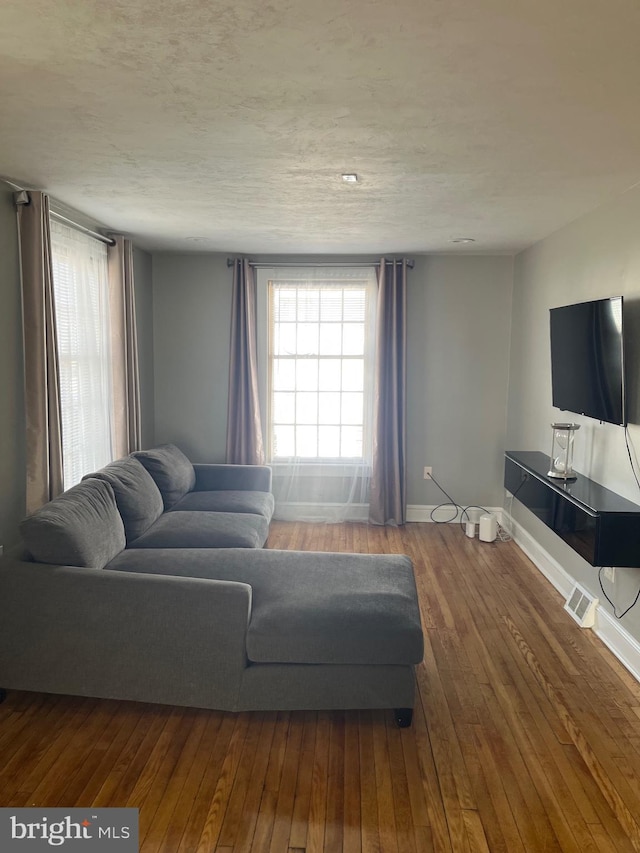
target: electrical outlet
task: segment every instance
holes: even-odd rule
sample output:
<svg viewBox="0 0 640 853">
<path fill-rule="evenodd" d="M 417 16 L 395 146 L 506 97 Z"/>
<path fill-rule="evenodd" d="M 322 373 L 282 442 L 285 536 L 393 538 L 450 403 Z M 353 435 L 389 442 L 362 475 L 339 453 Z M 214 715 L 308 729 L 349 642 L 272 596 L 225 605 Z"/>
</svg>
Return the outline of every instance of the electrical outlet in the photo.
<svg viewBox="0 0 640 853">
<path fill-rule="evenodd" d="M 605 567 L 603 573 L 605 578 L 611 582 L 615 584 L 615 567 Z"/>
<path fill-rule="evenodd" d="M 423 478 L 426 480 L 431 480 L 432 478 L 432 467 L 430 466 L 425 466 L 424 469 L 423 474 Z"/>
</svg>

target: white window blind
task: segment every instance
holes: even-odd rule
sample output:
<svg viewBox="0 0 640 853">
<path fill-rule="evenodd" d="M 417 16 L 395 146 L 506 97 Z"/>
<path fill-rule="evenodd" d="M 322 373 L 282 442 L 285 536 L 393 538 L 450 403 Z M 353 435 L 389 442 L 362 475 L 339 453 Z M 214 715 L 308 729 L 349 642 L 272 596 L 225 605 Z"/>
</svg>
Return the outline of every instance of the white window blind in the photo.
<svg viewBox="0 0 640 853">
<path fill-rule="evenodd" d="M 373 270 L 342 276 L 338 273 L 328 278 L 325 271 L 313 281 L 270 280 L 269 287 L 270 333 L 269 341 L 270 385 L 269 445 L 271 462 L 292 459 L 315 461 L 365 460 L 370 457 L 371 395 L 375 280 Z"/>
<path fill-rule="evenodd" d="M 102 467 L 112 460 L 112 399 L 111 384 L 107 250 L 105 245 L 91 237 L 51 219 L 51 226 L 54 292 L 60 374 L 64 484 L 66 489 L 79 482 L 84 475 Z"/>
</svg>

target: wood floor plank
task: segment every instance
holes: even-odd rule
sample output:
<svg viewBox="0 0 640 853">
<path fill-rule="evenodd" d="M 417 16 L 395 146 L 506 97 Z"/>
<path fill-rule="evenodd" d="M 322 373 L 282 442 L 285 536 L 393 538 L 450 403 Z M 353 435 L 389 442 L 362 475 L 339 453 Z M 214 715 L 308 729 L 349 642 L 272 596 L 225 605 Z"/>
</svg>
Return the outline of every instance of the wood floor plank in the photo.
<svg viewBox="0 0 640 853">
<path fill-rule="evenodd" d="M 104 724 L 113 706 L 89 700 L 80 703 L 75 714 L 71 716 L 65 713 L 63 718 L 64 724 L 55 727 L 52 732 L 48 732 L 43 736 L 35 749 L 31 746 L 27 766 L 32 769 L 20 783 L 12 786 L 12 795 L 7 799 L 7 788 L 2 793 L 2 802 L 12 806 L 18 806 L 34 802 L 46 806 L 51 798 L 55 798 L 56 781 L 64 770 L 63 764 L 68 768 L 74 759 L 69 747 L 77 737 L 80 741 L 80 748 L 86 742 L 87 730 L 98 731 Z"/>
<path fill-rule="evenodd" d="M 277 716 L 265 779 L 258 809 L 254 835 L 251 849 L 260 850 L 267 852 L 269 849 L 275 821 L 278 798 L 283 777 L 284 764 L 290 723 L 290 712 L 280 712 Z"/>
<path fill-rule="evenodd" d="M 216 776 L 216 786 L 208 804 L 208 810 L 205 816 L 197 848 L 198 853 L 208 853 L 212 847 L 216 846 L 224 820 L 229 799 L 234 783 L 247 734 L 252 728 L 251 723 L 255 723 L 257 719 L 250 719 L 251 715 L 246 714 L 241 717 L 236 721 L 220 771 Z"/>
<path fill-rule="evenodd" d="M 361 711 L 360 716 L 360 735 L 359 739 L 360 757 L 361 838 L 362 853 L 380 853 L 380 838 L 378 822 L 378 809 L 376 783 L 372 711 Z"/>
<path fill-rule="evenodd" d="M 210 751 L 203 750 L 197 764 L 202 764 L 202 771 L 195 783 L 195 792 L 191 795 L 187 791 L 187 798 L 180 801 L 176 807 L 180 818 L 172 821 L 160 847 L 161 853 L 174 853 L 177 849 L 195 851 L 198 846 L 208 819 L 211 819 L 211 813 L 222 798 L 216 799 L 222 774 L 228 770 L 225 760 L 232 749 L 232 744 L 243 741 L 249 723 L 248 714 L 233 715 L 221 714 L 219 726 L 214 723 L 215 733 L 212 738 Z"/>
<path fill-rule="evenodd" d="M 261 807 L 265 809 L 272 809 L 273 797 L 273 790 L 268 790 L 266 780 L 276 725 L 276 713 L 265 714 L 248 787 L 243 804 L 234 847 L 235 853 L 248 853 L 254 849 L 254 837 Z M 268 849 L 266 844 L 263 849 Z"/>
<path fill-rule="evenodd" d="M 254 764 L 261 766 L 265 750 L 265 743 L 261 736 L 266 732 L 266 736 L 272 735 L 273 727 L 273 718 L 262 713 L 252 715 L 254 724 L 249 727 L 243 746 L 231 790 L 227 802 L 224 818 L 217 841 L 220 846 L 234 846 L 236 841 L 243 817 L 246 797 L 251 783 Z"/>
<path fill-rule="evenodd" d="M 172 708 L 158 707 L 154 708 L 150 707 L 140 720 L 122 751 L 114 767 L 105 779 L 92 804 L 96 807 L 108 807 L 125 803 L 144 768 L 161 734 L 171 717 Z"/>
<path fill-rule="evenodd" d="M 345 787 L 345 724 L 344 713 L 337 712 L 332 714 L 329 721 L 330 725 L 329 757 L 327 783 L 327 799 L 323 853 L 343 853 L 343 839 Z"/>
<path fill-rule="evenodd" d="M 422 700 L 423 691 L 418 689 L 418 702 L 414 708 L 413 727 L 413 737 L 415 741 L 415 752 L 419 765 L 428 817 L 428 825 L 435 848 L 444 853 L 449 853 L 453 847 L 446 818 L 442 792 L 435 763 Z M 422 664 L 417 671 L 424 669 Z"/>
<path fill-rule="evenodd" d="M 469 746 L 473 745 L 478 758 L 479 771 L 476 794 L 490 849 L 496 853 L 527 853 L 504 784 L 506 778 L 497 765 L 484 725 L 469 726 Z"/>
<path fill-rule="evenodd" d="M 14 733 L 12 742 L 6 744 L 3 753 L 3 761 L 0 767 L 0 802 L 9 806 L 11 798 L 19 791 L 33 790 L 41 780 L 48 767 L 55 761 L 55 751 L 51 751 L 57 737 L 64 738 L 63 744 L 69 741 L 71 732 L 81 727 L 83 721 L 89 718 L 93 709 L 98 706 L 94 700 L 71 700 L 67 697 L 61 697 L 59 701 L 47 703 L 40 714 L 35 715 L 26 728 Z M 51 759 L 47 765 L 40 762 L 47 762 L 47 754 Z"/>
<path fill-rule="evenodd" d="M 203 780 L 208 767 L 215 767 L 222 762 L 216 759 L 215 748 L 221 733 L 225 717 L 221 713 L 201 714 L 204 724 L 204 730 L 194 758 L 188 770 L 188 774 L 171 812 L 169 820 L 165 819 L 166 829 L 163 840 L 157 845 L 157 850 L 170 851 L 175 851 L 179 846 L 180 841 L 195 810 L 195 804 L 200 801 L 198 794 L 203 790 Z M 223 745 L 218 754 L 227 747 Z"/>
<path fill-rule="evenodd" d="M 563 610 L 561 598 L 513 542 L 481 543 L 466 537 L 458 524 L 408 524 L 401 528 L 381 528 L 364 524 L 329 525 L 273 522 L 268 548 L 408 554 L 413 562 L 426 642 L 424 662 L 417 667 L 413 726 L 397 730 L 390 710 L 306 711 L 228 714 L 223 712 L 10 691 L 0 710 L 0 805 L 121 806 L 140 807 L 141 853 L 493 853 L 640 853 L 640 686 L 590 630 L 580 629 Z"/>
<path fill-rule="evenodd" d="M 312 782 L 310 800 L 306 849 L 307 853 L 323 853 L 326 828 L 330 734 L 331 727 L 329 714 L 325 712 L 319 712 L 318 717 L 313 765 Z"/>
<path fill-rule="evenodd" d="M 307 844 L 307 840 L 314 761 L 317 726 L 317 713 L 308 711 L 305 715 L 304 729 L 300 753 L 295 796 L 291 824 L 289 843 L 290 847 L 305 849 Z"/>
<path fill-rule="evenodd" d="M 362 848 L 361 837 L 361 811 L 360 796 L 361 784 L 359 755 L 360 751 L 359 722 L 357 713 L 352 711 L 346 713 L 345 726 L 344 754 L 343 825 L 343 853 L 361 853 Z"/>
<path fill-rule="evenodd" d="M 391 767 L 385 720 L 382 714 L 378 712 L 374 715 L 373 740 L 379 833 L 381 853 L 398 853 L 398 842 L 395 807 L 391 774 Z"/>
<path fill-rule="evenodd" d="M 171 822 L 173 813 L 192 768 L 196 760 L 207 725 L 207 719 L 201 714 L 196 714 L 191 719 L 191 725 L 166 786 L 156 809 L 157 813 L 152 814 L 149 805 L 145 809 L 147 822 L 146 833 L 140 832 L 139 841 L 141 853 L 147 853 L 158 850 Z"/>
<path fill-rule="evenodd" d="M 392 791 L 394 820 L 396 829 L 397 841 L 397 847 L 400 853 L 416 853 L 415 832 L 409 785 L 404 756 L 402 738 L 403 729 L 398 729 L 393 720 L 387 715 L 385 722 L 386 726 L 387 746 L 389 761 L 389 775 Z"/>
<path fill-rule="evenodd" d="M 295 798 L 296 786 L 298 776 L 304 720 L 302 714 L 292 714 L 287 736 L 281 780 L 276 801 L 273 824 L 269 848 L 269 853 L 284 853 L 288 849 Z"/>
</svg>

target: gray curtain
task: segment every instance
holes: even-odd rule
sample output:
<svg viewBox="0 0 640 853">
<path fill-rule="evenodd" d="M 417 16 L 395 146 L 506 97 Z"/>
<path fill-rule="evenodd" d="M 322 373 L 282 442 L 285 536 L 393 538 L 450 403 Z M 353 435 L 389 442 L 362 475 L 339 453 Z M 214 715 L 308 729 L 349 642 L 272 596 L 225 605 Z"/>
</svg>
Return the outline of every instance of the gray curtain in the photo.
<svg viewBox="0 0 640 853">
<path fill-rule="evenodd" d="M 49 199 L 42 191 L 16 192 L 22 290 L 26 432 L 26 510 L 29 515 L 63 491 L 63 471 L 58 358 L 57 353 L 49 211 Z"/>
<path fill-rule="evenodd" d="M 405 521 L 406 511 L 406 300 L 407 260 L 388 262 L 382 259 L 379 270 L 374 393 L 373 449 L 369 520 L 373 524 L 403 525 Z"/>
<path fill-rule="evenodd" d="M 116 244 L 107 249 L 110 302 L 110 328 L 114 425 L 114 458 L 119 458 L 141 448 L 141 414 L 135 303 L 133 256 L 133 244 L 121 235 L 111 235 Z"/>
<path fill-rule="evenodd" d="M 256 285 L 252 268 L 246 259 L 235 259 L 233 265 L 233 283 L 231 329 L 226 461 L 235 464 L 264 464 L 264 454 L 257 379 Z"/>
</svg>

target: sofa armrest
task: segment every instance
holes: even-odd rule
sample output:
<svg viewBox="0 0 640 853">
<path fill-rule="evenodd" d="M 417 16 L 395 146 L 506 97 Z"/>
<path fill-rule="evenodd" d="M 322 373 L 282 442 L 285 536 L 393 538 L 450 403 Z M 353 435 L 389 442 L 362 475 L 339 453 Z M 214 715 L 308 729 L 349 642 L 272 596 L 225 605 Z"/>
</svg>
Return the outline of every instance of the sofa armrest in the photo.
<svg viewBox="0 0 640 853">
<path fill-rule="evenodd" d="M 272 472 L 270 467 L 254 465 L 213 464 L 193 463 L 196 476 L 195 491 L 237 490 L 244 491 L 259 491 L 270 492 L 272 483 Z"/>
<path fill-rule="evenodd" d="M 251 586 L 237 582 L 14 562 L 0 568 L 0 687 L 225 709 L 234 707 L 246 658 L 246 633 L 251 611 Z"/>
</svg>

